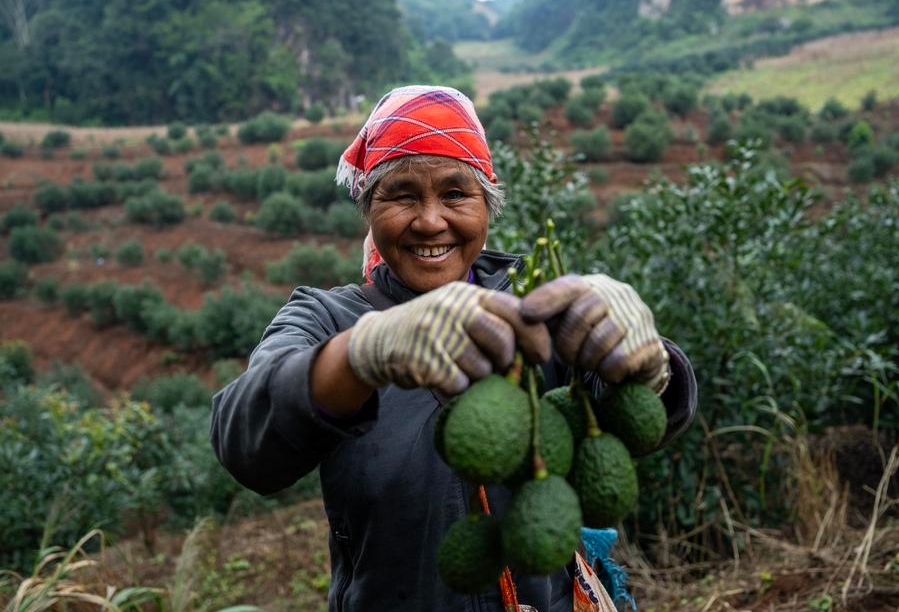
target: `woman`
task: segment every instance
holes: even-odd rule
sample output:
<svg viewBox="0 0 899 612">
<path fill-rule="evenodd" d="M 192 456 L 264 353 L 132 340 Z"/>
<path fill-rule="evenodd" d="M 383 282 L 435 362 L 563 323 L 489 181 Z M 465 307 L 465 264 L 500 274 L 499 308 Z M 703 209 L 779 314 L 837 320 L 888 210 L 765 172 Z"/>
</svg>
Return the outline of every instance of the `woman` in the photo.
<svg viewBox="0 0 899 612">
<path fill-rule="evenodd" d="M 393 90 L 382 99 L 340 161 L 337 180 L 347 186 L 369 224 L 376 255 L 368 288 L 350 284 L 327 291 L 300 286 L 273 320 L 250 359 L 246 372 L 215 395 L 211 438 L 222 464 L 244 485 L 264 495 L 285 488 L 318 466 L 330 529 L 331 572 L 330 610 L 502 610 L 499 590 L 472 597 L 454 593 L 440 581 L 435 566 L 436 548 L 449 525 L 465 513 L 470 490 L 439 458 L 433 447 L 434 421 L 443 398 L 463 391 L 472 381 L 508 368 L 518 348 L 529 362 L 543 364 L 548 387 L 563 385 L 570 365 L 583 367 L 594 385 L 638 378 L 660 392 L 670 414 L 666 442 L 688 425 L 695 407 L 695 384 L 689 364 L 676 347 L 658 337 L 650 311 L 629 286 L 600 275 L 582 277 L 571 275 L 546 283 L 521 300 L 510 293 L 509 266 L 523 267 L 518 256 L 485 250 L 490 218 L 504 206 L 483 129 L 468 98 L 450 88 L 413 86 Z M 549 577 L 514 575 L 519 602 L 543 611 L 572 610 L 572 577 L 567 569 Z M 488 487 L 488 499 L 495 512 L 501 513 L 510 493 L 502 487 Z"/>
</svg>

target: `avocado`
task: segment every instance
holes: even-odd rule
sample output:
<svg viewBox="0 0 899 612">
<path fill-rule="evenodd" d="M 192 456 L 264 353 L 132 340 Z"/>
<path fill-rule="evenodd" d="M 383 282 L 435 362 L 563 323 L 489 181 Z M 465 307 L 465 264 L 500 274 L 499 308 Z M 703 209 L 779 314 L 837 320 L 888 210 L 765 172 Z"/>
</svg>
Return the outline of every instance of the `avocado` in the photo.
<svg viewBox="0 0 899 612">
<path fill-rule="evenodd" d="M 539 423 L 539 440 L 541 455 L 548 473 L 566 477 L 571 468 L 574 452 L 574 444 L 572 435 L 564 416 L 546 398 L 541 398 L 540 402 Z M 510 477 L 504 481 L 505 485 L 513 488 L 521 485 L 526 481 L 534 478 L 533 445 L 531 444 L 524 460 Z"/>
<path fill-rule="evenodd" d="M 447 463 L 463 478 L 474 484 L 498 483 L 509 476 L 523 461 L 530 445 L 532 419 L 528 396 L 518 385 L 498 375 L 490 375 L 476 382 L 456 398 L 455 405 L 447 416 L 443 431 L 443 446 Z"/>
<path fill-rule="evenodd" d="M 471 514 L 454 522 L 449 528 L 440 544 L 437 554 L 437 569 L 444 582 L 453 590 L 461 593 L 472 594 L 482 592 L 495 585 L 504 567 L 502 552 L 501 528 L 499 520 L 492 516 L 480 514 Z"/>
<path fill-rule="evenodd" d="M 540 400 L 545 400 L 553 404 L 566 420 L 573 437 L 574 443 L 577 444 L 587 435 L 587 417 L 583 403 L 578 401 L 570 395 L 570 387 L 564 386 L 547 391 Z"/>
<path fill-rule="evenodd" d="M 623 443 L 613 435 L 605 432 L 596 437 L 588 437 L 583 440 L 577 450 L 571 475 L 571 481 L 580 501 L 585 526 L 599 528 L 616 526 L 635 507 L 638 493 L 638 484 L 636 470 L 629 452 Z"/>
<path fill-rule="evenodd" d="M 526 482 L 515 492 L 502 520 L 502 544 L 505 557 L 519 570 L 532 575 L 545 575 L 556 571 L 571 561 L 579 542 L 582 517 L 577 495 L 565 479 L 554 474 L 544 478 Z"/>
<path fill-rule="evenodd" d="M 613 434 L 623 442 L 633 456 L 643 456 L 655 451 L 667 428 L 667 410 L 657 394 L 644 384 L 636 382 L 628 382 L 618 385 L 612 386 L 604 390 L 594 408 L 598 425 L 602 430 Z"/>
</svg>

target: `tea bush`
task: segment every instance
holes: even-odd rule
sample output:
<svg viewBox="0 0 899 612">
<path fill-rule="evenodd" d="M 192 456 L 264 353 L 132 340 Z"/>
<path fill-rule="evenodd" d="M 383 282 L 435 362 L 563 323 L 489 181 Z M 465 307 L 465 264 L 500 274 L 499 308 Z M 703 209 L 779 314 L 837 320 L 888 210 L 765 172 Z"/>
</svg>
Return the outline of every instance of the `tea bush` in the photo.
<svg viewBox="0 0 899 612">
<path fill-rule="evenodd" d="M 142 377 L 136 381 L 131 390 L 131 397 L 136 400 L 147 402 L 155 408 L 165 413 L 173 413 L 177 407 L 188 408 L 210 408 L 212 393 L 199 377 L 193 374 L 174 374 L 150 379 Z"/>
<path fill-rule="evenodd" d="M 240 125 L 238 129 L 237 136 L 241 143 L 246 144 L 250 144 L 260 142 L 278 142 L 286 135 L 290 128 L 290 122 L 285 118 L 269 111 L 264 111 L 255 117 Z"/>
<path fill-rule="evenodd" d="M 578 130 L 573 133 L 571 137 L 571 142 L 573 149 L 579 160 L 590 162 L 597 162 L 606 159 L 611 145 L 611 139 L 608 129 L 603 125 L 588 131 L 582 130 Z"/>
<path fill-rule="evenodd" d="M 207 295 L 201 308 L 197 315 L 197 336 L 203 346 L 209 349 L 214 358 L 246 357 L 261 339 L 263 331 L 283 303 L 283 298 L 270 295 L 256 288 L 244 285 L 239 291 L 230 286 L 224 286 L 218 295 Z"/>
<path fill-rule="evenodd" d="M 304 112 L 304 118 L 311 123 L 316 124 L 320 123 L 325 118 L 326 110 L 322 104 L 318 103 L 312 103 Z"/>
<path fill-rule="evenodd" d="M 157 307 L 162 307 L 165 303 L 164 297 L 159 289 L 148 280 L 140 285 L 125 285 L 117 286 L 112 296 L 112 305 L 116 323 L 120 322 L 140 333 L 148 333 L 150 326 L 146 314 Z"/>
<path fill-rule="evenodd" d="M 9 237 L 8 248 L 10 256 L 17 261 L 27 264 L 33 264 L 49 262 L 57 260 L 64 250 L 64 243 L 57 233 L 48 228 L 36 226 L 25 226 L 12 229 Z"/>
<path fill-rule="evenodd" d="M 143 246 L 140 241 L 132 239 L 123 243 L 116 249 L 115 258 L 121 266 L 132 267 L 137 266 L 143 263 L 144 259 L 144 251 Z"/>
<path fill-rule="evenodd" d="M 54 149 L 68 146 L 71 140 L 71 135 L 69 132 L 62 130 L 51 130 L 45 134 L 41 142 L 41 147 L 44 149 Z"/>
<path fill-rule="evenodd" d="M 14 207 L 7 212 L 0 221 L 0 233 L 7 234 L 16 227 L 37 226 L 39 218 L 35 211 L 21 203 L 17 203 Z"/>
<path fill-rule="evenodd" d="M 337 164 L 346 146 L 346 142 L 320 137 L 314 137 L 300 143 L 297 148 L 296 161 L 297 166 L 304 170 L 320 170 Z"/>
<path fill-rule="evenodd" d="M 103 400 L 103 395 L 96 387 L 88 374 L 81 365 L 74 363 L 64 363 L 55 358 L 47 369 L 36 377 L 35 384 L 43 388 L 58 392 L 64 392 L 69 400 L 73 401 L 83 408 L 100 405 Z"/>
<path fill-rule="evenodd" d="M 650 108 L 650 102 L 647 96 L 641 93 L 628 92 L 623 94 L 613 103 L 612 110 L 611 123 L 616 128 L 623 129 L 632 123 L 641 114 Z"/>
<path fill-rule="evenodd" d="M 55 304 L 59 299 L 59 280 L 54 277 L 48 277 L 37 282 L 34 288 L 35 295 L 42 303 L 49 304 Z"/>
<path fill-rule="evenodd" d="M 26 265 L 17 261 L 2 261 L 0 264 L 0 300 L 16 299 L 23 292 L 27 285 L 28 279 L 28 269 Z"/>
<path fill-rule="evenodd" d="M 345 193 L 337 184 L 334 179 L 336 168 L 330 167 L 322 170 L 291 173 L 287 178 L 285 186 L 286 191 L 306 202 L 310 206 L 321 209 L 326 209 Z"/>
<path fill-rule="evenodd" d="M 279 165 L 266 165 L 257 169 L 257 177 L 256 198 L 263 200 L 272 194 L 284 190 L 287 173 L 284 167 Z"/>
<path fill-rule="evenodd" d="M 33 362 L 33 354 L 29 345 L 22 340 L 7 340 L 0 343 L 0 389 L 17 384 L 30 384 L 34 379 L 35 372 Z"/>
<path fill-rule="evenodd" d="M 350 260 L 342 255 L 331 243 L 323 246 L 311 245 L 296 245 L 281 261 L 268 263 L 266 267 L 266 278 L 270 283 L 294 286 L 305 285 L 326 288 L 359 281 L 361 276 L 361 260 Z"/>
<path fill-rule="evenodd" d="M 672 130 L 664 113 L 656 111 L 646 111 L 640 115 L 624 129 L 624 138 L 628 160 L 640 163 L 652 162 L 661 159 L 669 144 L 672 136 Z"/>
<path fill-rule="evenodd" d="M 272 194 L 264 200 L 254 220 L 256 225 L 267 232 L 284 235 L 294 235 L 306 231 L 313 231 L 315 220 L 321 214 L 312 209 L 299 199 L 285 192 Z"/>
<path fill-rule="evenodd" d="M 209 218 L 214 221 L 221 223 L 233 223 L 237 218 L 237 214 L 233 205 L 226 201 L 217 201 L 211 208 L 209 212 Z"/>
<path fill-rule="evenodd" d="M 239 168 L 229 172 L 225 172 L 222 177 L 222 186 L 225 191 L 234 195 L 237 199 L 246 201 L 251 200 L 255 200 L 257 196 L 257 187 L 258 179 L 256 170 L 248 168 Z"/>
<path fill-rule="evenodd" d="M 182 197 L 159 190 L 155 190 L 145 195 L 129 198 L 125 203 L 126 218 L 131 222 L 153 225 L 157 227 L 179 223 L 185 219 L 186 211 Z"/>
<path fill-rule="evenodd" d="M 332 205 L 327 211 L 325 222 L 325 227 L 328 233 L 345 238 L 351 238 L 363 236 L 368 226 L 354 204 L 347 202 L 340 202 Z"/>
<path fill-rule="evenodd" d="M 33 197 L 38 206 L 44 213 L 49 214 L 66 210 L 69 205 L 69 195 L 66 188 L 51 182 L 42 182 L 35 191 Z"/>
</svg>

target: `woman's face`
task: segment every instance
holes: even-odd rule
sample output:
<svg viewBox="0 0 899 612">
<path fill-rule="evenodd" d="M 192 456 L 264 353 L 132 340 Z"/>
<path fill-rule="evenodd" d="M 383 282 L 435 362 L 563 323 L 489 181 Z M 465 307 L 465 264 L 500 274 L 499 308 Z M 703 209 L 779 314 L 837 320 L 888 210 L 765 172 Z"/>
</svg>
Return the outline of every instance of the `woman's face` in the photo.
<svg viewBox="0 0 899 612">
<path fill-rule="evenodd" d="M 391 271 L 404 285 L 418 292 L 425 292 L 456 280 L 467 280 L 469 271 L 486 241 L 489 218 L 486 200 L 473 169 L 453 158 L 436 161 L 402 164 L 379 181 L 373 190 L 368 219 L 376 247 Z"/>
</svg>

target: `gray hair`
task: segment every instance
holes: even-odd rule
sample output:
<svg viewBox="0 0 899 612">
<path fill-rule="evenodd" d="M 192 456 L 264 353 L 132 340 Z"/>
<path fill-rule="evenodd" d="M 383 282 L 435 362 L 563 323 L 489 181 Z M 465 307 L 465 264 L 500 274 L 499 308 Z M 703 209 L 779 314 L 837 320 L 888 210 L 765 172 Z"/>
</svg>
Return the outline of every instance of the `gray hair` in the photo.
<svg viewBox="0 0 899 612">
<path fill-rule="evenodd" d="M 473 167 L 466 163 L 454 158 L 435 155 L 410 155 L 389 160 L 379 164 L 368 173 L 365 177 L 364 183 L 355 202 L 357 207 L 366 219 L 369 214 L 374 190 L 378 183 L 393 171 L 401 167 L 405 169 L 420 165 L 433 165 L 445 163 L 449 160 L 472 173 L 477 180 L 482 189 L 491 218 L 495 218 L 500 215 L 505 204 L 505 193 L 502 185 L 498 183 L 492 183 L 483 171 Z"/>
</svg>

